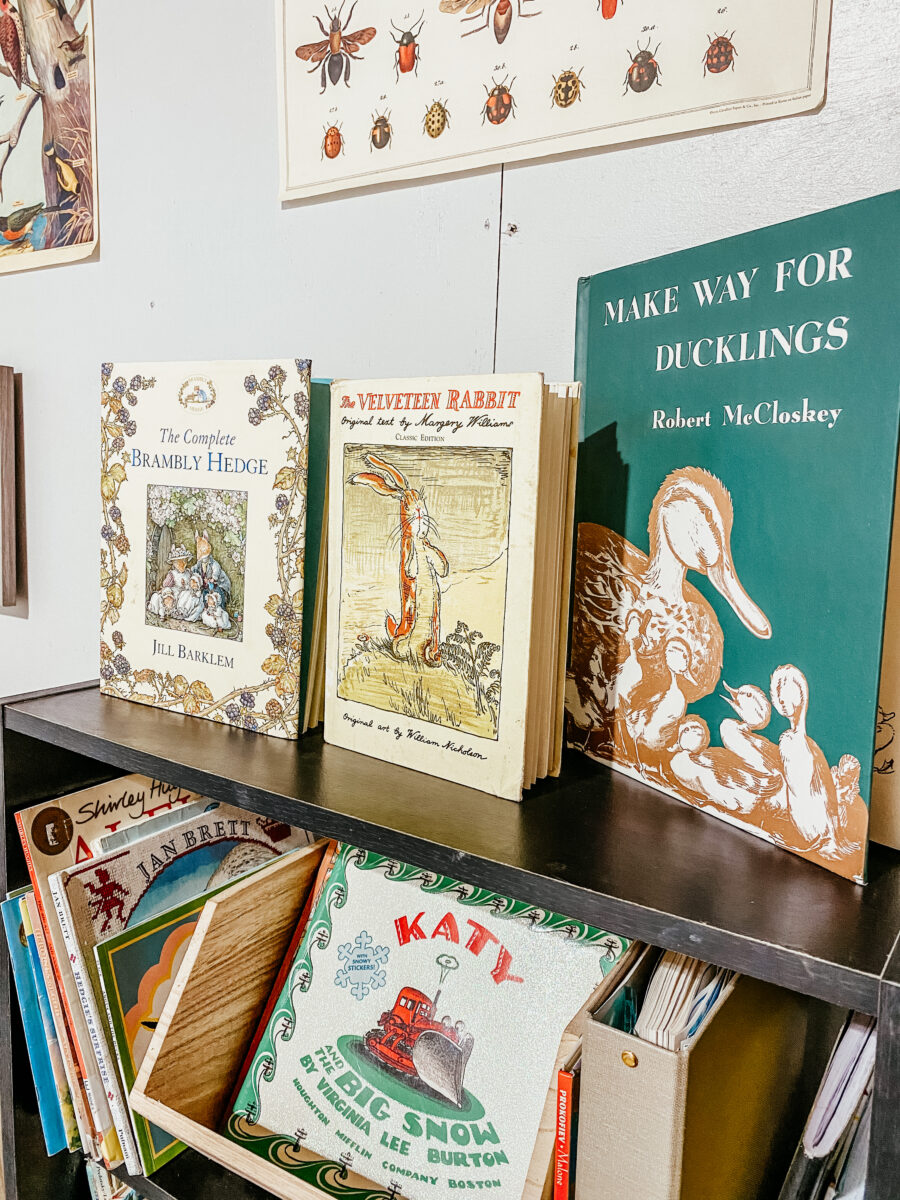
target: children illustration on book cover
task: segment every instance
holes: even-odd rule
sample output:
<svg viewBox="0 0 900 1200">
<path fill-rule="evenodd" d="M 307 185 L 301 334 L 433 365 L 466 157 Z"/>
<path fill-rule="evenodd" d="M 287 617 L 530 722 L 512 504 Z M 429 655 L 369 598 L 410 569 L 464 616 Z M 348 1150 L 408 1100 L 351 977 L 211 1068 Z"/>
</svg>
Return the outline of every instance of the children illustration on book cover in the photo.
<svg viewBox="0 0 900 1200">
<path fill-rule="evenodd" d="M 688 466 L 670 472 L 657 491 L 649 517 L 649 555 L 605 526 L 584 523 L 578 529 L 571 665 L 567 689 L 568 740 L 598 760 L 611 762 L 683 800 L 718 813 L 826 866 L 842 862 L 842 872 L 862 877 L 868 813 L 859 791 L 860 762 L 848 753 L 831 767 L 814 739 L 815 705 L 805 673 L 793 664 L 778 665 L 767 680 L 722 681 L 724 638 L 715 605 L 687 580 L 688 571 L 705 577 L 738 619 L 747 635 L 767 640 L 773 631 L 764 610 L 743 588 L 731 553 L 732 500 L 723 482 L 704 469 Z M 718 727 L 720 745 L 714 745 L 707 721 L 688 710 L 692 703 L 712 694 L 718 686 L 727 709 Z M 773 708 L 789 725 L 780 736 L 769 729 Z"/>
<path fill-rule="evenodd" d="M 150 485 L 147 490 L 146 624 L 241 641 L 248 494 L 244 491 Z"/>
<path fill-rule="evenodd" d="M 344 492 L 338 693 L 342 698 L 476 735 L 496 739 L 501 705 L 502 636 L 506 601 L 511 451 L 505 448 L 467 447 L 463 455 L 436 447 L 378 447 L 350 444 L 344 446 Z"/>
</svg>

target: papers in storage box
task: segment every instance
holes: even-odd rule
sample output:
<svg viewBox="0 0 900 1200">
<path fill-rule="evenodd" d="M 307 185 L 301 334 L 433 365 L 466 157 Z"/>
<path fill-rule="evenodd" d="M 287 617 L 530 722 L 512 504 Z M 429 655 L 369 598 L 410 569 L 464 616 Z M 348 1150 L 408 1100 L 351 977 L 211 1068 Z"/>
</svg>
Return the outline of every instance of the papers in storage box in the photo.
<svg viewBox="0 0 900 1200">
<path fill-rule="evenodd" d="M 647 989 L 634 1031 L 639 1038 L 673 1051 L 680 1050 L 684 1042 L 697 1033 L 706 1017 L 711 1011 L 723 988 L 735 973 L 674 952 L 665 952 L 657 965 Z"/>
</svg>

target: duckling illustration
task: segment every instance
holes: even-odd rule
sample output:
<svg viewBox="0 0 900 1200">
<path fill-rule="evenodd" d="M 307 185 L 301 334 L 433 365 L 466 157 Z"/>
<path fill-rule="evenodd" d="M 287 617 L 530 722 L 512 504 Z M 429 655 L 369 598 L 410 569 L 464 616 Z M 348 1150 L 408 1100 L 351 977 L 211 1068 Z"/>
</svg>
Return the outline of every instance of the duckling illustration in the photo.
<svg viewBox="0 0 900 1200">
<path fill-rule="evenodd" d="M 710 805 L 736 816 L 745 816 L 753 812 L 759 801 L 757 774 L 742 765 L 742 760 L 730 750 L 719 747 L 710 747 L 709 727 L 702 718 L 691 715 L 680 721 L 677 734 L 677 748 L 669 763 L 669 769 L 683 789 L 685 799 L 693 800 L 701 806 Z"/>
<path fill-rule="evenodd" d="M 681 690 L 688 704 L 712 692 L 721 674 L 723 635 L 713 606 L 686 579 L 689 570 L 705 574 L 747 629 L 758 638 L 771 637 L 771 623 L 742 587 L 733 562 L 730 545 L 733 516 L 731 497 L 719 479 L 701 468 L 685 467 L 668 474 L 655 496 L 649 518 L 649 556 L 603 525 L 579 525 L 573 634 L 572 674 L 584 699 L 586 659 L 598 641 L 603 645 L 603 676 L 609 682 L 618 671 L 624 619 L 633 609 L 646 618 L 641 662 L 643 677 L 663 676 L 668 687 L 665 647 L 675 637 L 687 646 L 692 667 L 689 680 L 682 676 Z M 592 743 L 598 757 L 609 757 L 615 746 L 614 722 L 607 717 Z M 630 697 L 615 716 L 630 719 L 632 706 Z"/>
<path fill-rule="evenodd" d="M 565 705 L 570 718 L 570 741 L 575 741 L 572 726 L 581 732 L 584 747 L 591 732 L 603 719 L 603 713 L 607 700 L 607 688 L 601 677 L 602 657 L 598 645 L 587 664 L 587 684 L 583 699 L 574 677 L 567 675 L 565 686 Z"/>
<path fill-rule="evenodd" d="M 835 857 L 838 853 L 835 836 L 839 819 L 837 788 L 825 756 L 815 741 L 808 735 L 806 725 L 809 706 L 809 690 L 806 678 L 798 668 L 789 664 L 778 667 L 771 677 L 770 694 L 775 709 L 789 721 L 790 728 L 781 735 L 779 743 L 783 774 L 788 788 L 788 806 L 791 817 L 800 835 L 810 848 L 815 848 L 826 857 Z"/>
<path fill-rule="evenodd" d="M 660 766 L 665 760 L 665 752 L 674 745 L 679 724 L 686 711 L 685 687 L 696 685 L 691 670 L 691 650 L 682 638 L 672 638 L 665 644 L 664 659 L 669 684 L 661 694 L 639 688 L 632 692 L 630 712 L 624 721 L 633 745 L 638 767 L 643 775 L 650 766 Z"/>
<path fill-rule="evenodd" d="M 640 685 L 643 675 L 641 652 L 645 648 L 646 629 L 652 614 L 631 609 L 625 617 L 623 636 L 623 646 L 627 647 L 624 659 L 618 667 L 607 691 L 606 703 L 608 708 L 615 710 L 628 704 L 635 689 Z M 601 658 L 596 653 L 592 658 Z"/>
<path fill-rule="evenodd" d="M 782 763 L 778 748 L 768 739 L 757 733 L 768 725 L 771 717 L 771 706 L 768 698 L 760 688 L 752 685 L 744 685 L 736 690 L 723 681 L 723 686 L 728 695 L 722 697 L 738 715 L 739 720 L 726 718 L 719 724 L 720 735 L 723 746 L 731 751 L 751 769 L 763 776 L 777 776 L 783 786 Z M 787 801 L 784 794 L 784 808 Z"/>
<path fill-rule="evenodd" d="M 849 754 L 843 754 L 837 766 L 830 768 L 838 798 L 838 827 L 836 833 L 838 844 L 844 854 L 858 852 L 864 847 L 868 820 L 868 810 L 859 790 L 861 766 L 857 758 Z"/>
<path fill-rule="evenodd" d="M 60 157 L 53 141 L 45 145 L 43 151 L 46 157 L 54 162 L 58 184 L 61 190 L 72 195 L 77 195 L 80 187 L 78 178 L 71 164 L 65 159 Z"/>
</svg>

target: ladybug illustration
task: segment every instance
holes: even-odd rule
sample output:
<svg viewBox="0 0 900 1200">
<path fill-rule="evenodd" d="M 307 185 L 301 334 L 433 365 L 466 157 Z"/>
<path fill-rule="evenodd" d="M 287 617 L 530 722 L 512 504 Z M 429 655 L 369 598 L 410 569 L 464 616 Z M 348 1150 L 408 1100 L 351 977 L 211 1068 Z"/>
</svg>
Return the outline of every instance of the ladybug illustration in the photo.
<svg viewBox="0 0 900 1200">
<path fill-rule="evenodd" d="M 372 114 L 373 125 L 370 134 L 370 153 L 372 148 L 383 149 L 390 145 L 392 138 L 392 128 L 389 121 L 390 111 L 386 114 Z"/>
<path fill-rule="evenodd" d="M 730 34 L 717 35 L 714 39 L 708 35 L 709 45 L 704 55 L 704 77 L 707 72 L 714 73 L 722 73 L 730 67 L 734 71 L 734 57 L 738 54 L 732 43 L 734 31 Z"/>
<path fill-rule="evenodd" d="M 330 159 L 334 159 L 344 151 L 344 141 L 343 136 L 338 125 L 332 125 L 325 130 L 322 145 L 322 155 Z"/>
<path fill-rule="evenodd" d="M 563 70 L 554 80 L 551 96 L 552 103 L 561 108 L 568 108 L 577 100 L 581 100 L 581 93 L 585 86 L 581 80 L 580 74 L 571 69 Z"/>
<path fill-rule="evenodd" d="M 405 31 L 398 28 L 392 21 L 391 26 L 402 36 L 398 38 L 391 35 L 397 47 L 395 59 L 395 76 L 399 80 L 399 73 L 407 73 L 414 70 L 416 74 L 419 60 L 419 51 L 418 38 L 424 23 L 424 10 L 419 19 L 411 29 Z"/>
<path fill-rule="evenodd" d="M 598 0 L 598 8 L 601 8 L 603 19 L 611 19 L 615 14 L 617 10 L 618 0 Z"/>
<path fill-rule="evenodd" d="M 655 83 L 660 84 L 661 70 L 655 56 L 659 48 L 659 43 L 654 51 L 650 51 L 648 42 L 647 48 L 641 49 L 638 43 L 637 52 L 633 55 L 628 51 L 631 62 L 625 78 L 625 95 L 629 87 L 636 93 L 646 92 Z"/>
<path fill-rule="evenodd" d="M 435 99 L 427 110 L 423 120 L 423 130 L 432 139 L 439 137 L 450 122 L 450 115 L 445 103 Z"/>
<path fill-rule="evenodd" d="M 493 88 L 489 89 L 484 84 L 487 97 L 482 112 L 482 125 L 486 118 L 491 124 L 498 125 L 502 124 L 511 114 L 515 116 L 515 102 L 511 92 L 511 88 L 515 82 L 515 77 L 508 86 L 505 80 L 498 84 L 495 80 Z"/>
</svg>

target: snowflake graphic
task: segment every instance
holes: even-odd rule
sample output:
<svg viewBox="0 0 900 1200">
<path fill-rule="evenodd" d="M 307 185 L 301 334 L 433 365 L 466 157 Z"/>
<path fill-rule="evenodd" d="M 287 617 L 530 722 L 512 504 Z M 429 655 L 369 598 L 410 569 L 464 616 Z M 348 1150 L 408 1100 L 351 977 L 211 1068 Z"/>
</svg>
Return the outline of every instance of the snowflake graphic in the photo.
<svg viewBox="0 0 900 1200">
<path fill-rule="evenodd" d="M 335 976 L 335 986 L 350 987 L 352 994 L 357 1000 L 363 1000 L 371 991 L 386 986 L 386 975 L 382 965 L 387 962 L 389 955 L 389 948 L 385 946 L 374 946 L 372 937 L 364 930 L 359 933 L 353 942 L 338 946 L 338 955 L 344 964 Z"/>
</svg>

